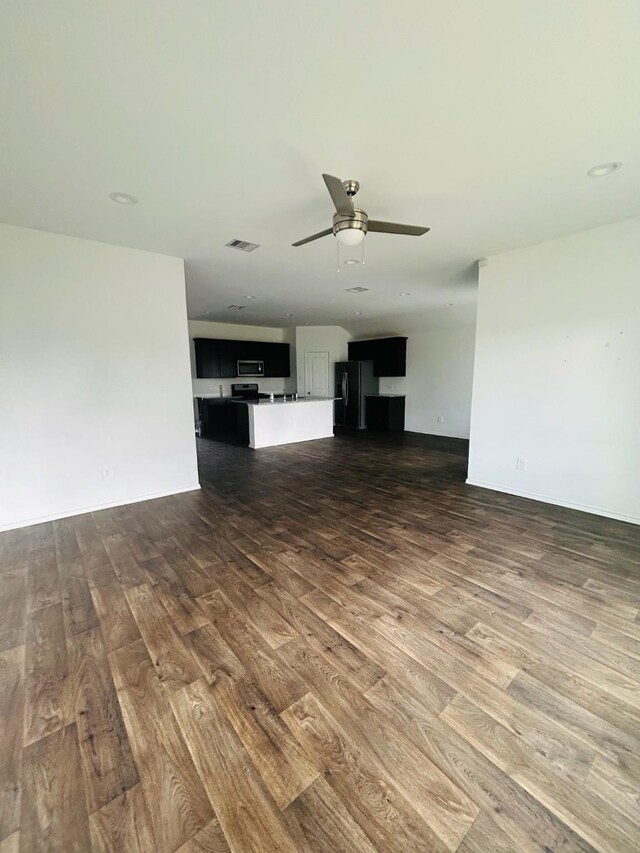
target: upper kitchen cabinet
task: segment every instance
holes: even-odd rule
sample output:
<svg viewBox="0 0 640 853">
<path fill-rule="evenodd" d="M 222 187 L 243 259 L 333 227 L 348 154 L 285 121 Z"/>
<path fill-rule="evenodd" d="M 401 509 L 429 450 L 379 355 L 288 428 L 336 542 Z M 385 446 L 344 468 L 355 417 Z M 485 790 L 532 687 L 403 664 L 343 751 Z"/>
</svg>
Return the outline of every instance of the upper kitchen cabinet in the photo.
<svg viewBox="0 0 640 853">
<path fill-rule="evenodd" d="M 265 377 L 290 377 L 290 345 L 286 343 L 267 343 L 261 345 L 265 348 L 263 358 L 265 366 Z"/>
<path fill-rule="evenodd" d="M 240 348 L 246 342 L 231 340 L 219 340 L 220 352 L 220 376 L 223 378 L 237 378 L 237 360 L 244 360 L 244 355 L 240 354 L 245 350 Z M 247 355 L 247 358 L 255 358 L 255 356 Z"/>
<path fill-rule="evenodd" d="M 221 378 L 220 353 L 219 341 L 214 339 L 200 338 L 194 339 L 196 370 L 196 376 L 199 378 Z"/>
<path fill-rule="evenodd" d="M 372 345 L 375 341 L 365 340 L 349 342 L 348 347 L 348 354 L 349 360 L 358 361 L 374 361 L 374 355 Z"/>
<path fill-rule="evenodd" d="M 378 377 L 397 377 L 406 375 L 406 354 L 407 338 L 398 336 L 373 339 L 349 342 L 348 346 L 349 360 L 374 361 L 374 375 Z"/>
<path fill-rule="evenodd" d="M 290 345 L 285 343 L 198 338 L 194 339 L 196 362 L 196 377 L 201 378 L 237 378 L 237 361 L 242 360 L 259 360 L 264 362 L 264 377 L 290 377 Z"/>
<path fill-rule="evenodd" d="M 406 359 L 407 337 L 391 337 L 393 338 L 377 339 L 376 355 L 374 359 L 375 371 L 375 375 L 382 377 L 397 377 L 406 375 Z"/>
</svg>

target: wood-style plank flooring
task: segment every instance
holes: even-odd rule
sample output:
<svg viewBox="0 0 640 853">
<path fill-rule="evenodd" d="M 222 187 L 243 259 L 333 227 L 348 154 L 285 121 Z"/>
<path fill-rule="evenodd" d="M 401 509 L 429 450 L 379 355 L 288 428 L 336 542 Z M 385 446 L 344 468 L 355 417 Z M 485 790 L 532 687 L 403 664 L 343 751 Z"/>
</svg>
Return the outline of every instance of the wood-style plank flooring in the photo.
<svg viewBox="0 0 640 853">
<path fill-rule="evenodd" d="M 640 532 L 638 527 L 465 486 L 465 442 L 407 435 L 399 438 L 360 434 L 260 451 L 200 440 L 202 491 L 74 517 L 0 535 L 0 851 L 94 851 L 356 853 L 555 851 L 636 851 L 640 849 Z"/>
</svg>

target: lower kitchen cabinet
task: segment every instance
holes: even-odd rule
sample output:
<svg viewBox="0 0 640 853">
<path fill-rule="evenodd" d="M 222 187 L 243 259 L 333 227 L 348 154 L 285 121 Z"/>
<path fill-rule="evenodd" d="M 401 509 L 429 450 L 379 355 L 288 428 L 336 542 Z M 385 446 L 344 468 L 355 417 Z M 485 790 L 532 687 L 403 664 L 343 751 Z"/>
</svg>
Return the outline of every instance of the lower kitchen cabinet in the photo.
<svg viewBox="0 0 640 853">
<path fill-rule="evenodd" d="M 405 427 L 405 395 L 367 395 L 365 407 L 366 428 L 373 430 L 403 432 Z"/>
<path fill-rule="evenodd" d="M 198 410 L 202 437 L 236 436 L 240 440 L 246 440 L 247 445 L 249 440 L 248 409 L 247 403 L 226 398 L 198 398 Z"/>
</svg>

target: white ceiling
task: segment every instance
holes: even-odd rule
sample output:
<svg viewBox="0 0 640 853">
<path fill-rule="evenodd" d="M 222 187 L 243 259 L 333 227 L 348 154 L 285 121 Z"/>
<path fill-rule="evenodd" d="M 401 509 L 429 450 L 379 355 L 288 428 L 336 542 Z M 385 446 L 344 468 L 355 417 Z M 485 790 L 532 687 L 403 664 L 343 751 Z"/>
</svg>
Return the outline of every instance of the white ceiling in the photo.
<svg viewBox="0 0 640 853">
<path fill-rule="evenodd" d="M 0 220 L 185 257 L 189 316 L 268 325 L 335 323 L 358 329 L 370 324 L 391 331 L 445 316 L 469 317 L 475 298 L 475 259 L 640 213 L 640 4 L 635 0 L 380 0 L 354 4 L 324 0 L 187 0 L 111 0 L 103 4 L 64 0 L 49 3 L 3 0 L 0 34 L 1 159 Z M 323 171 L 362 182 L 358 202 L 374 218 L 431 226 L 432 231 L 421 239 L 372 233 L 366 240 L 366 264 L 335 272 L 336 248 L 333 236 L 296 249 L 291 242 L 331 225 L 332 206 L 321 177 Z M 625 168 L 608 178 L 590 179 L 584 175 L 593 164 L 621 159 Z M 232 237 L 257 242 L 262 247 L 249 255 L 224 247 Z M 129 192 L 141 199 L 137 206 L 123 207 L 107 199 L 111 191 Z M 371 289 L 360 296 L 344 292 L 357 284 Z M 241 312 L 226 310 L 233 302 L 247 305 Z"/>
</svg>

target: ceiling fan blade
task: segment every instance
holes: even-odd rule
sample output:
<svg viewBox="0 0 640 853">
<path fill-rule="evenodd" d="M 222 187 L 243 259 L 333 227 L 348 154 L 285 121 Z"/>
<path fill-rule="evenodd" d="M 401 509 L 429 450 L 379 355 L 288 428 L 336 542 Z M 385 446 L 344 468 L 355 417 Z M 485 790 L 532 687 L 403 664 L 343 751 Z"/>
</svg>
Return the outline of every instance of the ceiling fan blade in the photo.
<svg viewBox="0 0 640 853">
<path fill-rule="evenodd" d="M 337 212 L 344 215 L 351 215 L 354 211 L 354 205 L 352 200 L 346 191 L 341 180 L 334 176 L 323 173 L 323 178 L 335 206 Z"/>
<path fill-rule="evenodd" d="M 416 236 L 420 236 L 428 232 L 431 228 L 371 220 L 368 220 L 368 232 L 378 232 Z"/>
<path fill-rule="evenodd" d="M 333 233 L 333 228 L 329 228 L 325 230 L 293 243 L 292 246 L 297 247 L 305 244 Z"/>
</svg>

